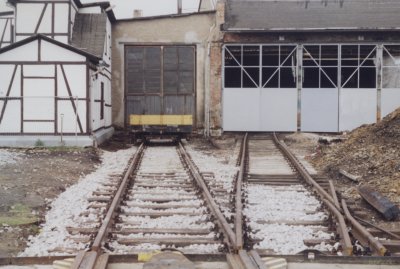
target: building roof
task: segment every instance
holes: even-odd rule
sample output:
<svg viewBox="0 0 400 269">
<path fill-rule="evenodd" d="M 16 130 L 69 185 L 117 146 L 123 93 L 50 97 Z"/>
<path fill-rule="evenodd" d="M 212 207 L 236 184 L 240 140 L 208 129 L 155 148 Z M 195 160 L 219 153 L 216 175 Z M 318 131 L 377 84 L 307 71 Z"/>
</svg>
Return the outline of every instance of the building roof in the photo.
<svg viewBox="0 0 400 269">
<path fill-rule="evenodd" d="M 345 30 L 367 31 L 374 30 L 400 30 L 400 22 L 399 18 L 400 8 L 400 1 L 396 0 L 228 0 L 225 11 L 226 16 L 223 30 L 227 31 L 242 32 L 247 32 L 300 31 Z"/>
<path fill-rule="evenodd" d="M 95 64 L 99 63 L 102 58 L 82 50 L 61 42 L 53 39 L 41 34 L 36 34 L 20 41 L 19 41 L 7 46 L 0 49 L 0 54 L 11 50 L 18 47 L 22 46 L 31 42 L 38 39 L 44 40 L 60 47 L 62 47 L 66 49 L 81 55 L 85 57 Z"/>
<path fill-rule="evenodd" d="M 79 48 L 89 53 L 101 58 L 103 56 L 104 50 L 107 31 L 106 30 L 107 21 L 107 17 L 104 13 L 102 14 L 82 14 L 76 13 L 75 21 L 73 29 L 72 40 L 71 42 L 73 47 Z"/>
<path fill-rule="evenodd" d="M 102 10 L 104 10 L 108 17 L 111 22 L 115 22 L 116 20 L 115 14 L 114 13 L 110 4 L 110 2 L 106 1 L 99 2 L 95 2 L 82 4 L 81 0 L 73 0 L 73 1 L 78 8 L 82 8 L 93 7 L 99 6 Z M 9 3 L 14 5 L 18 2 L 23 0 L 7 0 Z"/>
</svg>

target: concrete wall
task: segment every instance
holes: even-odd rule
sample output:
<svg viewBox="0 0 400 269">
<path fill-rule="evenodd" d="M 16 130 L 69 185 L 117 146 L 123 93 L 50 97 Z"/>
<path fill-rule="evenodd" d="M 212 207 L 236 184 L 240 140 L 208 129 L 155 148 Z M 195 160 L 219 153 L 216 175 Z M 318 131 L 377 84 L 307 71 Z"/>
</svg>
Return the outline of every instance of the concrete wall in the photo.
<svg viewBox="0 0 400 269">
<path fill-rule="evenodd" d="M 124 49 L 125 45 L 141 45 L 145 44 L 162 45 L 184 44 L 196 46 L 196 126 L 199 131 L 204 128 L 205 118 L 205 97 L 208 90 L 207 76 L 209 73 L 207 62 L 208 62 L 208 51 L 213 29 L 215 29 L 215 12 L 206 12 L 202 13 L 177 16 L 164 16 L 149 18 L 141 18 L 119 21 L 113 24 L 112 28 L 113 36 L 113 41 L 112 52 L 113 56 L 112 67 L 112 84 L 113 122 L 116 127 L 124 127 L 124 93 L 125 89 L 124 64 Z"/>
</svg>

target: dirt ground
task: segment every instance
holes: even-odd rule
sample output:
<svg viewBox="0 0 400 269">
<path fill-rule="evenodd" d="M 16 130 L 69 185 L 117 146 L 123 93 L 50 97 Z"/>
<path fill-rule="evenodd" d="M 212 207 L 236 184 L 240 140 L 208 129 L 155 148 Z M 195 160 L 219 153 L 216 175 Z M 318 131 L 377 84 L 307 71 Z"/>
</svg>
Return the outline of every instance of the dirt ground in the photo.
<svg viewBox="0 0 400 269">
<path fill-rule="evenodd" d="M 399 172 L 400 148 L 400 141 L 396 133 L 400 126 L 394 119 L 392 115 L 380 123 L 376 124 L 363 126 L 350 133 L 335 136 L 333 135 L 322 135 L 303 133 L 299 133 L 287 135 L 284 140 L 289 147 L 298 154 L 305 156 L 308 161 L 311 162 L 318 172 L 325 175 L 334 181 L 335 186 L 341 196 L 352 203 L 351 208 L 363 213 L 360 217 L 365 220 L 378 225 L 384 228 L 396 230 L 400 228 L 400 220 L 392 221 L 385 221 L 382 216 L 365 201 L 362 199 L 357 190 L 358 186 L 367 186 L 378 191 L 387 197 L 398 206 L 400 206 L 400 176 Z M 359 177 L 359 182 L 353 182 L 338 173 L 339 168 Z"/>
<path fill-rule="evenodd" d="M 11 150 L 19 155 L 15 163 L 0 164 L 0 257 L 5 256 L 17 255 L 26 245 L 26 239 L 29 235 L 36 234 L 39 230 L 39 225 L 43 220 L 45 212 L 52 199 L 56 197 L 68 187 L 76 182 L 81 177 L 95 170 L 95 166 L 100 163 L 97 151 L 93 149 L 56 148 L 54 149 L 35 149 Z"/>
</svg>

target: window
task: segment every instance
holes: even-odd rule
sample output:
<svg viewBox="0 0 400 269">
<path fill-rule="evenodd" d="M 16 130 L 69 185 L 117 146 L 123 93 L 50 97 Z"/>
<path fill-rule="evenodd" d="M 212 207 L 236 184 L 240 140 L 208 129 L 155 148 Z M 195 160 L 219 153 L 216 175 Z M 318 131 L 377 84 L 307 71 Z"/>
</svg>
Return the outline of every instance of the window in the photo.
<svg viewBox="0 0 400 269">
<path fill-rule="evenodd" d="M 224 82 L 225 88 L 256 88 L 260 87 L 267 88 L 291 88 L 296 87 L 296 50 L 297 46 L 293 45 L 273 45 L 269 46 L 255 45 L 230 45 L 225 47 L 224 56 Z"/>
<path fill-rule="evenodd" d="M 338 83 L 338 79 L 339 49 L 338 45 L 305 45 L 303 52 L 303 88 L 337 88 Z"/>
<path fill-rule="evenodd" d="M 385 45 L 383 49 L 382 72 L 382 88 L 391 89 L 400 89 L 400 45 Z"/>
<path fill-rule="evenodd" d="M 342 45 L 341 50 L 342 50 L 341 61 L 341 76 L 342 88 L 376 88 L 376 45 Z"/>
<path fill-rule="evenodd" d="M 100 120 L 103 120 L 104 118 L 104 107 L 105 103 L 104 98 L 104 82 L 101 82 L 101 91 L 100 95 L 101 93 L 100 102 Z"/>
</svg>

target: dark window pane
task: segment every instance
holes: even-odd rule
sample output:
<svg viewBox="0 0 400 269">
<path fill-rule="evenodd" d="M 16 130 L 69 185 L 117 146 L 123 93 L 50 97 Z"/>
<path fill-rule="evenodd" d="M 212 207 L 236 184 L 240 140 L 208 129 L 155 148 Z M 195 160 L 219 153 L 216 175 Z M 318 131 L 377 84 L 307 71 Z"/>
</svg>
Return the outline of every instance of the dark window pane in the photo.
<svg viewBox="0 0 400 269">
<path fill-rule="evenodd" d="M 143 73 L 141 72 L 129 72 L 129 69 L 128 71 L 128 75 L 126 80 L 128 93 L 142 93 L 144 92 L 144 88 Z"/>
<path fill-rule="evenodd" d="M 243 88 L 257 88 L 259 83 L 259 68 L 245 68 L 243 72 L 242 71 L 243 77 Z"/>
<path fill-rule="evenodd" d="M 144 91 L 147 93 L 157 93 L 161 92 L 161 74 L 160 70 L 146 70 L 144 73 Z"/>
<path fill-rule="evenodd" d="M 315 45 L 307 45 L 309 46 L 304 46 L 304 52 L 303 59 L 314 59 L 319 65 L 320 59 L 320 47 Z"/>
<path fill-rule="evenodd" d="M 321 46 L 321 66 L 338 66 L 338 46 Z"/>
<path fill-rule="evenodd" d="M 337 88 L 338 69 L 339 68 L 323 68 L 323 73 L 321 69 L 321 88 Z"/>
<path fill-rule="evenodd" d="M 295 74 L 295 69 L 293 68 L 281 68 L 280 73 L 280 88 L 294 88 L 296 87 Z"/>
<path fill-rule="evenodd" d="M 359 69 L 360 75 L 360 83 L 359 87 L 362 88 L 375 88 L 377 87 L 376 82 L 376 68 L 367 68 L 363 67 Z"/>
<path fill-rule="evenodd" d="M 164 53 L 163 62 L 164 70 L 178 70 L 178 52 L 176 47 L 165 47 L 164 49 Z"/>
<path fill-rule="evenodd" d="M 161 52 L 160 48 L 150 47 L 149 48 L 145 48 L 144 67 L 146 69 L 160 70 L 161 68 Z"/>
<path fill-rule="evenodd" d="M 243 65 L 246 66 L 259 66 L 260 50 L 259 46 L 243 46 Z"/>
<path fill-rule="evenodd" d="M 225 79 L 225 87 L 228 88 L 241 88 L 241 68 L 225 68 L 224 81 Z"/>
<path fill-rule="evenodd" d="M 341 62 L 342 66 L 358 66 L 359 57 L 358 50 L 358 46 L 356 45 L 343 45 L 342 48 L 342 53 L 341 58 L 342 56 L 342 60 Z"/>
<path fill-rule="evenodd" d="M 239 66 L 241 63 L 241 46 L 226 46 L 225 51 L 225 66 Z"/>
<path fill-rule="evenodd" d="M 319 88 L 319 72 L 320 72 L 319 68 L 304 68 L 304 75 L 303 84 L 303 88 Z"/>
<path fill-rule="evenodd" d="M 178 48 L 179 58 L 179 70 L 191 71 L 194 70 L 194 49 L 191 47 L 180 47 Z"/>
<path fill-rule="evenodd" d="M 190 93 L 194 91 L 194 76 L 193 71 L 186 72 L 186 71 L 184 72 L 180 72 L 179 79 L 179 92 L 184 93 Z"/>
<path fill-rule="evenodd" d="M 357 68 L 342 67 L 341 75 L 342 81 L 342 87 L 345 88 L 358 88 L 358 73 Z"/>
<path fill-rule="evenodd" d="M 279 66 L 279 46 L 263 46 L 262 49 L 262 65 L 265 66 Z"/>
<path fill-rule="evenodd" d="M 362 63 L 362 66 L 368 66 L 373 67 L 375 66 L 376 56 L 376 52 L 375 48 L 377 47 L 370 45 L 361 45 L 360 48 L 360 66 Z"/>
<path fill-rule="evenodd" d="M 175 71 L 166 71 L 165 69 L 164 74 L 164 93 L 177 93 L 178 87 L 178 79 L 177 72 Z"/>
<path fill-rule="evenodd" d="M 265 88 L 278 88 L 279 86 L 279 72 L 277 68 L 263 68 L 262 71 L 262 86 Z"/>
<path fill-rule="evenodd" d="M 295 66 L 296 64 L 295 59 L 296 61 L 296 53 L 295 46 L 281 46 L 280 52 L 281 52 L 280 60 L 280 64 L 284 66 Z"/>
</svg>

